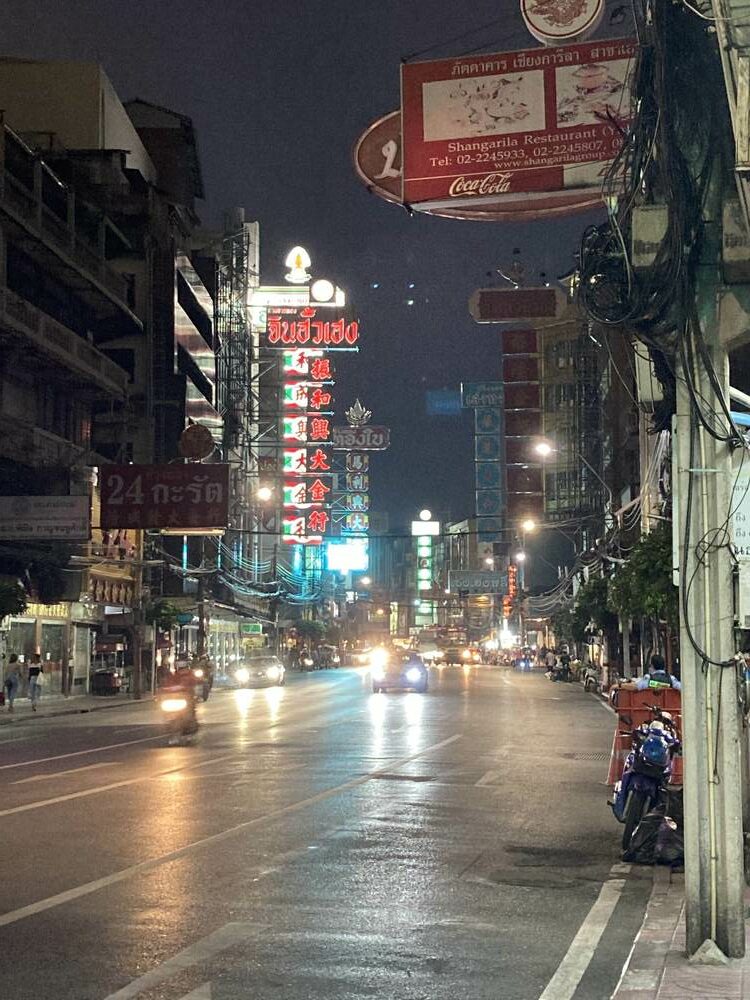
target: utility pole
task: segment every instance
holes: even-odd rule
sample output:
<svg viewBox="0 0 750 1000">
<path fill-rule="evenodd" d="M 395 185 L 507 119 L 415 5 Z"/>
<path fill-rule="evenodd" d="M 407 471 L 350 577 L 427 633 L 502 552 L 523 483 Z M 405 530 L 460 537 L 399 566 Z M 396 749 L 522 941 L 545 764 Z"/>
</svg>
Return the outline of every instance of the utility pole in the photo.
<svg viewBox="0 0 750 1000">
<path fill-rule="evenodd" d="M 141 699 L 143 692 L 142 652 L 144 615 L 143 598 L 144 548 L 144 532 L 140 529 L 137 534 L 136 557 L 133 590 L 133 696 L 136 700 Z"/>
<path fill-rule="evenodd" d="M 709 434 L 699 422 L 686 382 L 686 376 L 694 383 L 697 401 L 716 400 L 716 394 L 702 359 L 686 371 L 685 362 L 694 353 L 685 351 L 677 366 L 677 405 L 673 443 L 673 478 L 678 488 L 674 510 L 675 531 L 679 533 L 682 706 L 684 757 L 684 800 L 687 951 L 692 955 L 709 939 L 731 958 L 745 953 L 742 759 L 742 723 L 737 667 L 731 664 L 735 652 L 733 578 L 734 562 L 728 539 L 732 486 L 732 445 Z M 718 321 L 711 315 L 704 320 L 704 339 L 728 405 L 728 356 L 720 341 Z M 709 275 L 703 288 L 705 301 L 716 300 L 716 273 Z M 727 430 L 727 419 L 713 421 Z"/>
</svg>

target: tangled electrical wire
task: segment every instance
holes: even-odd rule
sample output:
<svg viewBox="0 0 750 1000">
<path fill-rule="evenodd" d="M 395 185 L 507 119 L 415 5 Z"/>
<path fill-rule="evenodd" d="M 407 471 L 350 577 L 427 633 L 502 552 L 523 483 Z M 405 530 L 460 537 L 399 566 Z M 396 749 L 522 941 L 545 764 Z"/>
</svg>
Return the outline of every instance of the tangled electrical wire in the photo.
<svg viewBox="0 0 750 1000">
<path fill-rule="evenodd" d="M 623 142 L 607 173 L 602 190 L 609 216 L 604 224 L 590 227 L 583 234 L 580 252 L 579 302 L 591 318 L 601 326 L 625 328 L 646 345 L 665 399 L 654 413 L 654 430 L 667 429 L 676 406 L 676 355 L 683 350 L 687 334 L 692 334 L 701 355 L 707 354 L 695 313 L 696 272 L 703 243 L 705 210 L 711 189 L 710 182 L 730 162 L 726 139 L 731 130 L 715 96 L 724 92 L 719 61 L 703 24 L 686 7 L 646 1 L 635 7 L 640 46 L 632 73 L 630 126 L 625 130 L 612 114 L 609 122 L 621 131 Z M 653 206 L 655 223 L 660 215 L 665 228 L 648 267 L 635 267 L 630 248 L 640 235 L 634 228 L 634 210 Z M 715 413 L 707 400 L 700 399 L 691 383 L 687 387 L 704 423 L 716 431 Z"/>
</svg>

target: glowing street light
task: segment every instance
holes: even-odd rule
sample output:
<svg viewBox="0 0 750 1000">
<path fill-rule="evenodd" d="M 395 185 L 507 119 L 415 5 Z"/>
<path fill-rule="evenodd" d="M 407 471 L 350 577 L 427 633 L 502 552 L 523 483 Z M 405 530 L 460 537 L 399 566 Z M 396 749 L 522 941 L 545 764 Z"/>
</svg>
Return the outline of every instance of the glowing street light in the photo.
<svg viewBox="0 0 750 1000">
<path fill-rule="evenodd" d="M 521 528 L 524 533 L 530 533 L 536 530 L 537 525 L 535 521 L 531 518 L 526 518 L 521 524 Z"/>
<path fill-rule="evenodd" d="M 368 576 L 364 576 L 359 579 L 359 584 L 364 587 L 369 587 L 372 582 L 371 578 Z"/>
<path fill-rule="evenodd" d="M 515 561 L 518 563 L 524 563 L 526 560 L 526 555 L 525 551 L 518 551 L 515 555 Z"/>
<path fill-rule="evenodd" d="M 545 441 L 540 441 L 534 447 L 534 451 L 543 458 L 549 457 L 553 453 L 554 449 L 550 443 Z"/>
<path fill-rule="evenodd" d="M 256 498 L 262 502 L 268 502 L 272 497 L 273 493 L 273 489 L 268 486 L 261 486 L 256 490 Z"/>
<path fill-rule="evenodd" d="M 485 564 L 490 568 L 494 567 L 494 558 L 488 555 L 485 559 Z"/>
</svg>

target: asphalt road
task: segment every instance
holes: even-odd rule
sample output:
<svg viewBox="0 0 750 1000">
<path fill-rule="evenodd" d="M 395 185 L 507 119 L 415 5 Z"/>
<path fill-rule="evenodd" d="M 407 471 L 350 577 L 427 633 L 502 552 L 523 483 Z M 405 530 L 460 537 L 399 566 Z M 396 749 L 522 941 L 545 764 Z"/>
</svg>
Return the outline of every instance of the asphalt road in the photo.
<svg viewBox="0 0 750 1000">
<path fill-rule="evenodd" d="M 356 1000 L 603 1000 L 610 996 L 642 919 L 652 872 L 618 865 L 619 830 L 606 806 L 604 781 L 614 719 L 602 704 L 573 685 L 551 684 L 544 677 L 480 668 L 433 670 L 428 694 L 371 694 L 367 674 L 355 670 L 291 676 L 283 690 L 217 693 L 202 710 L 202 731 L 196 746 L 168 747 L 154 705 L 14 724 L 0 731 L 0 995 L 8 1000 Z"/>
</svg>

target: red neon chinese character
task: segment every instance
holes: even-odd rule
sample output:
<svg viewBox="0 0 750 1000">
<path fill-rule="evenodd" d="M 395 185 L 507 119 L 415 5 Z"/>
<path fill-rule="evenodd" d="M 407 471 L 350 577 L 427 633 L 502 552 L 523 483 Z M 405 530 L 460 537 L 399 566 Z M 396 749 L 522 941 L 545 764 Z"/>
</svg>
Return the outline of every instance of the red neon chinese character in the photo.
<svg viewBox="0 0 750 1000">
<path fill-rule="evenodd" d="M 309 428 L 309 436 L 310 440 L 328 440 L 330 433 L 330 423 L 328 419 L 324 418 L 311 418 Z"/>
<path fill-rule="evenodd" d="M 311 532 L 325 532 L 328 524 L 329 516 L 325 511 L 315 510 L 310 513 L 308 520 L 308 530 Z"/>
<path fill-rule="evenodd" d="M 309 404 L 312 409 L 319 410 L 331 404 L 331 394 L 323 391 L 320 389 L 315 389 L 310 397 Z"/>
<path fill-rule="evenodd" d="M 330 471 L 331 467 L 325 452 L 318 448 L 312 455 L 310 458 L 308 467 L 310 471 Z"/>
<path fill-rule="evenodd" d="M 321 381 L 332 378 L 331 363 L 329 359 L 324 358 L 322 359 L 313 359 L 310 369 L 311 378 L 315 381 Z"/>
<path fill-rule="evenodd" d="M 320 479 L 316 479 L 309 488 L 309 496 L 313 503 L 319 503 L 324 501 L 326 494 L 330 492 L 330 487 L 326 486 Z"/>
</svg>

